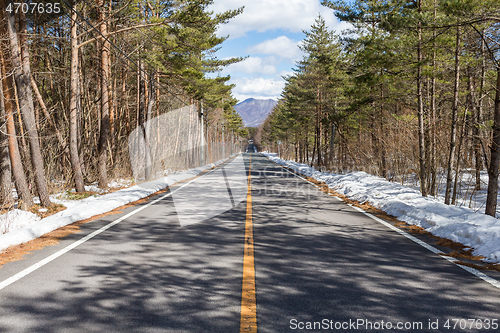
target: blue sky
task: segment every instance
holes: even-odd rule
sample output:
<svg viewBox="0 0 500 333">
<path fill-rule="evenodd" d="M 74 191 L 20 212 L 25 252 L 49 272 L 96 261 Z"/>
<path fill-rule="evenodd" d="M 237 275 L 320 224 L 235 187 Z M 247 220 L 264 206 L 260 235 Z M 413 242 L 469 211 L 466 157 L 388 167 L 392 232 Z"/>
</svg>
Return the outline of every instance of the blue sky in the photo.
<svg viewBox="0 0 500 333">
<path fill-rule="evenodd" d="M 330 29 L 339 32 L 348 26 L 344 23 L 340 23 L 335 17 L 331 9 L 321 6 L 319 0 L 214 0 L 213 5 L 208 9 L 218 13 L 227 10 L 245 6 L 243 13 L 233 19 L 227 24 L 220 27 L 217 33 L 220 36 L 230 36 L 228 40 L 223 43 L 221 49 L 216 54 L 219 59 L 223 59 L 231 57 L 249 57 L 242 62 L 229 66 L 222 71 L 221 75 L 231 75 L 231 83 L 237 85 L 233 90 L 233 96 L 240 101 L 250 98 L 268 99 L 267 98 L 277 99 L 284 86 L 283 75 L 291 74 L 296 62 L 301 59 L 303 55 L 297 45 L 306 37 L 301 30 L 309 30 L 315 19 L 321 14 Z"/>
</svg>

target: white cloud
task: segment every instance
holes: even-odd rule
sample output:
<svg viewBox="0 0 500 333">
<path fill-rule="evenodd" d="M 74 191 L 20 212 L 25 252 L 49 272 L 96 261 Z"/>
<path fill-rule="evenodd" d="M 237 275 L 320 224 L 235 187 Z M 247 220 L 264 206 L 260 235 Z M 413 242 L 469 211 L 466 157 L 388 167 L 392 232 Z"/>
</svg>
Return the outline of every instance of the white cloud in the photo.
<svg viewBox="0 0 500 333">
<path fill-rule="evenodd" d="M 261 78 L 233 78 L 230 83 L 236 84 L 236 86 L 233 90 L 233 96 L 240 101 L 242 101 L 248 98 L 266 99 L 270 98 L 274 99 L 278 99 L 284 86 L 284 80 L 278 80 L 273 78 L 269 79 Z"/>
<path fill-rule="evenodd" d="M 271 57 L 267 58 L 254 57 L 250 57 L 240 62 L 233 64 L 224 69 L 224 73 L 231 73 L 240 72 L 242 73 L 253 74 L 272 75 L 277 73 L 276 65 L 274 66 L 275 59 Z"/>
<path fill-rule="evenodd" d="M 290 71 L 284 70 L 280 72 L 280 76 L 282 77 L 287 76 L 292 76 L 296 73 L 294 71 Z"/>
<path fill-rule="evenodd" d="M 228 24 L 222 25 L 217 32 L 218 36 L 230 35 L 230 39 L 242 38 L 235 42 L 238 55 L 244 49 L 251 57 L 242 62 L 229 66 L 222 71 L 224 75 L 231 74 L 230 83 L 236 84 L 232 95 L 240 101 L 250 97 L 257 98 L 279 98 L 281 92 L 284 87 L 284 81 L 280 76 L 294 73 L 284 68 L 291 68 L 295 62 L 301 59 L 302 51 L 296 46 L 302 41 L 296 41 L 287 36 L 287 33 L 299 33 L 304 30 L 309 30 L 320 13 L 329 29 L 339 32 L 343 29 L 349 27 L 349 24 L 339 22 L 331 9 L 320 5 L 320 0 L 214 0 L 212 5 L 207 9 L 219 13 L 245 6 L 243 13 L 230 20 Z M 251 34 L 246 43 L 256 44 L 245 48 L 245 37 L 249 31 L 255 31 L 263 34 Z M 281 36 L 276 38 L 276 32 L 270 37 L 264 33 L 278 29 Z M 258 76 L 265 76 L 265 78 L 255 78 Z M 273 39 L 265 40 L 266 36 Z"/>
<path fill-rule="evenodd" d="M 302 51 L 298 47 L 299 42 L 293 40 L 285 36 L 281 36 L 274 39 L 271 39 L 250 47 L 246 49 L 250 53 L 256 53 L 272 55 L 278 56 L 278 57 L 295 61 L 299 60 L 302 56 Z"/>
<path fill-rule="evenodd" d="M 209 9 L 217 13 L 245 6 L 243 13 L 230 20 L 228 24 L 223 25 L 219 28 L 218 35 L 223 36 L 230 35 L 230 38 L 235 38 L 243 36 L 249 31 L 254 31 L 262 32 L 274 29 L 282 29 L 294 32 L 299 32 L 309 29 L 319 14 L 322 15 L 330 29 L 339 31 L 347 25 L 338 22 L 332 10 L 321 5 L 319 0 L 215 0 L 213 4 Z"/>
</svg>

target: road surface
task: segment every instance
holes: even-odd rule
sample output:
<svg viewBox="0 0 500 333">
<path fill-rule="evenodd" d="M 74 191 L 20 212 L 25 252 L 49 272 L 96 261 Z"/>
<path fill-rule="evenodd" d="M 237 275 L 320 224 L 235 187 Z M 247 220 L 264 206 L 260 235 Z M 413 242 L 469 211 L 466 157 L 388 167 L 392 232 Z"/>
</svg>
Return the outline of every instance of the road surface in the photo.
<svg viewBox="0 0 500 333">
<path fill-rule="evenodd" d="M 125 209 L 121 215 L 112 215 L 81 226 L 82 231 L 67 237 L 58 244 L 33 252 L 26 259 L 4 265 L 0 271 L 0 332 L 340 332 L 389 331 L 426 332 L 497 332 L 500 318 L 500 290 L 349 206 L 322 192 L 259 154 L 243 154 L 244 164 L 227 163 L 193 182 L 174 185 L 169 194 L 162 194 L 141 205 Z M 110 228 L 100 229 L 117 220 Z"/>
</svg>

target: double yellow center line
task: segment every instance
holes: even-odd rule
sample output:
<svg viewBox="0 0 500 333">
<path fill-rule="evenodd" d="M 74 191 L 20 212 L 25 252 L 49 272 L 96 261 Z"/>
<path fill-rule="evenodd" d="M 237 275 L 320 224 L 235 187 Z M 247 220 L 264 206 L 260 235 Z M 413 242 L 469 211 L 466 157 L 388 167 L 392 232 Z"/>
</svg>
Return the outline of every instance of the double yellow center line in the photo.
<svg viewBox="0 0 500 333">
<path fill-rule="evenodd" d="M 245 237 L 243 267 L 242 292 L 241 310 L 240 333 L 257 332 L 256 302 L 255 279 L 254 250 L 252 211 L 251 180 L 251 156 L 250 154 L 249 164 L 247 190 L 247 205 L 246 212 Z"/>
</svg>

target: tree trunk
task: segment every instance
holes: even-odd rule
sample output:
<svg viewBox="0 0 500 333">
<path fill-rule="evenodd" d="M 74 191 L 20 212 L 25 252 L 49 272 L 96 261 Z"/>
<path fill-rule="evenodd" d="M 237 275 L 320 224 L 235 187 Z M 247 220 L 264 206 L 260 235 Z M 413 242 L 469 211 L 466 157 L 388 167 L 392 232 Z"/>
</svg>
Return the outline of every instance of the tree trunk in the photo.
<svg viewBox="0 0 500 333">
<path fill-rule="evenodd" d="M 498 189 L 498 181 L 500 162 L 500 67 L 497 67 L 497 76 L 496 91 L 494 107 L 493 139 L 490 150 L 491 152 L 491 156 L 488 171 L 488 178 L 489 176 L 488 184 L 487 197 L 485 210 L 485 214 L 495 217 L 496 212 Z"/>
<path fill-rule="evenodd" d="M 429 191 L 430 195 L 435 196 L 436 194 L 437 169 L 436 164 L 436 149 L 437 145 L 436 130 L 436 46 L 434 42 L 433 47 L 432 70 L 431 86 L 430 109 L 430 147 L 429 151 L 430 151 L 429 163 L 428 168 L 430 168 L 430 172 Z M 436 16 L 436 1 L 434 1 L 434 19 Z M 433 33 L 433 38 L 435 41 L 436 35 L 436 31 L 434 28 Z"/>
<path fill-rule="evenodd" d="M 154 75 L 151 75 L 149 82 L 149 98 L 147 108 L 146 121 L 146 125 L 142 125 L 146 146 L 146 179 L 151 179 L 152 175 L 152 164 L 153 162 L 151 154 L 151 122 L 152 116 L 153 106 L 155 102 L 155 89 L 153 80 L 151 78 Z"/>
<path fill-rule="evenodd" d="M 460 64 L 460 27 L 458 24 L 457 29 L 456 38 L 455 61 L 455 77 L 454 92 L 452 112 L 452 119 L 450 139 L 450 146 L 448 162 L 447 167 L 447 177 L 445 195 L 445 204 L 449 205 L 450 203 L 452 187 L 453 177 L 452 173 L 453 166 L 455 162 L 456 140 L 456 133 L 458 113 L 459 96 Z"/>
<path fill-rule="evenodd" d="M 17 125 L 19 128 L 19 135 L 21 139 L 22 148 L 21 152 L 23 152 L 23 153 L 28 151 L 28 145 L 26 141 L 26 136 L 22 119 L 20 106 L 19 103 L 19 99 L 15 81 L 14 82 L 13 87 L 13 91 L 14 99 L 16 107 L 16 112 L 18 120 Z"/>
<path fill-rule="evenodd" d="M 9 157 L 9 152 L 8 145 L 4 144 L 4 142 L 8 142 L 9 138 L 8 135 L 5 135 L 3 129 L 0 132 L 0 205 L 5 206 L 11 206 L 14 202 L 12 194 L 12 189 L 11 185 L 12 181 L 11 165 Z M 0 83 L 0 119 L 6 119 L 6 115 L 5 108 L 3 90 Z M 3 71 L 0 67 L 0 79 L 2 76 Z"/>
<path fill-rule="evenodd" d="M 7 26 L 10 42 L 12 63 L 14 70 L 14 77 L 19 95 L 19 100 L 22 118 L 26 128 L 26 133 L 28 137 L 33 168 L 36 184 L 41 205 L 45 207 L 50 206 L 50 200 L 47 188 L 45 176 L 44 164 L 39 141 L 34 112 L 33 98 L 31 88 L 31 72 L 30 68 L 28 46 L 26 40 L 26 21 L 24 15 L 21 10 L 20 15 L 20 24 L 21 36 L 19 44 L 15 24 L 15 19 L 13 13 L 7 13 Z M 21 56 L 20 49 L 22 53 L 22 59 Z"/>
<path fill-rule="evenodd" d="M 425 140 L 424 117 L 424 111 L 422 91 L 422 33 L 421 22 L 419 19 L 418 26 L 418 34 L 417 57 L 418 64 L 417 71 L 417 91 L 418 135 L 419 156 L 420 176 L 420 186 L 421 192 L 424 197 L 428 195 L 427 186 L 426 175 L 427 177 L 425 159 L 426 161 L 425 152 Z M 421 0 L 418 0 L 418 12 L 421 13 L 422 11 L 422 7 Z"/>
<path fill-rule="evenodd" d="M 313 149 L 312 154 L 312 159 L 310 165 L 311 167 L 315 165 L 317 168 L 318 166 L 317 158 L 315 161 L 316 152 L 317 154 L 318 138 L 318 123 L 317 108 L 316 106 L 315 118 L 314 137 Z M 280 158 L 282 158 L 281 155 Z"/>
<path fill-rule="evenodd" d="M 436 28 L 433 28 L 433 46 L 432 69 L 431 89 L 430 112 L 430 118 L 431 126 L 430 130 L 431 136 L 430 140 L 431 144 L 430 153 L 430 169 L 431 167 L 430 176 L 430 195 L 435 196 L 437 191 L 436 186 L 437 179 L 436 152 L 437 143 L 436 132 L 436 41 L 437 33 Z M 438 1 L 434 0 L 433 4 L 434 6 L 433 18 L 435 24 L 437 15 L 437 2 Z"/>
<path fill-rule="evenodd" d="M 481 190 L 481 182 L 480 173 L 482 169 L 482 159 L 481 148 L 482 138 L 480 126 L 481 126 L 484 101 L 484 87 L 486 79 L 486 63 L 484 51 L 485 51 L 485 44 L 484 39 L 481 39 L 481 54 L 482 58 L 481 65 L 481 76 L 479 96 L 479 102 L 476 108 L 475 112 L 475 116 L 474 123 L 475 121 L 474 132 L 474 144 L 475 166 L 475 190 Z"/>
<path fill-rule="evenodd" d="M 455 205 L 458 191 L 458 182 L 460 171 L 461 154 L 462 150 L 463 141 L 466 133 L 466 129 L 467 113 L 464 113 L 462 128 L 460 132 L 459 142 L 456 156 L 455 173 L 453 191 L 451 203 L 453 205 Z"/>
<path fill-rule="evenodd" d="M 143 78 L 144 68 L 144 62 L 139 60 L 138 77 L 138 125 L 141 130 L 144 140 L 146 146 L 145 149 L 145 179 L 148 180 L 151 178 L 151 159 L 149 147 L 149 139 L 150 134 L 148 130 L 145 125 L 147 121 L 147 95 L 146 91 L 147 81 Z"/>
<path fill-rule="evenodd" d="M 80 110 L 78 101 L 79 95 L 79 53 L 77 33 L 77 22 L 76 3 L 74 0 L 72 5 L 73 9 L 71 16 L 71 30 L 70 34 L 71 46 L 71 56 L 70 79 L 70 97 L 69 128 L 69 148 L 70 162 L 72 167 L 75 186 L 77 192 L 84 192 L 85 190 L 83 176 L 78 149 L 78 119 Z"/>
<path fill-rule="evenodd" d="M 109 55 L 110 43 L 105 39 L 103 38 L 101 48 L 101 61 L 100 65 L 101 73 L 101 118 L 100 133 L 98 147 L 98 173 L 99 175 L 98 184 L 100 188 L 107 188 L 108 184 L 107 171 L 107 154 L 109 130 L 109 93 L 108 89 L 109 85 Z M 100 18 L 101 22 L 100 27 L 100 32 L 103 36 L 107 36 L 107 24 L 106 9 L 103 0 L 98 1 L 98 6 L 100 9 Z"/>
<path fill-rule="evenodd" d="M 374 101 L 372 104 L 372 109 L 370 113 L 370 130 L 371 142 L 373 154 L 372 163 L 379 166 L 378 167 L 379 175 L 382 168 L 381 167 L 379 163 L 380 149 L 379 150 L 380 146 L 379 138 L 377 135 L 377 131 L 376 127 L 377 121 L 377 115 L 375 114 L 376 110 L 376 105 Z"/>
<path fill-rule="evenodd" d="M 312 164 L 310 164 L 309 149 L 309 129 L 307 125 L 306 130 L 305 143 L 306 159 L 308 165 L 309 163 L 312 167 Z"/>
<path fill-rule="evenodd" d="M 379 137 L 380 155 L 381 163 L 380 168 L 380 172 L 383 178 L 387 178 L 388 174 L 387 171 L 387 149 L 383 138 L 387 138 L 387 133 L 385 133 L 385 127 L 384 120 L 385 122 L 384 111 L 384 86 L 382 83 L 380 86 L 380 98 L 379 121 L 380 133 Z M 382 76 L 382 69 L 381 74 Z"/>
<path fill-rule="evenodd" d="M 329 165 L 330 171 L 332 170 L 334 163 L 335 154 L 334 154 L 336 129 L 336 125 L 334 122 L 331 126 L 330 142 L 329 149 Z"/>
<path fill-rule="evenodd" d="M 13 103 L 14 97 L 14 84 L 11 76 L 1 76 L 1 89 L 3 90 L 4 104 L 4 108 L 6 116 L 6 122 L 8 141 L 8 149 L 12 173 L 14 177 L 16 187 L 19 200 L 19 207 L 24 210 L 29 209 L 33 204 L 22 162 L 17 139 L 14 117 L 15 107 Z M 10 62 L 7 55 L 3 50 L 7 50 L 9 48 L 0 39 L 0 53 L 1 73 L 8 73 L 11 69 Z M 0 35 L 5 35 L 7 31 L 4 18 L 5 11 L 0 11 Z M 0 8 L 5 8 L 5 4 L 3 0 L 0 0 Z"/>
<path fill-rule="evenodd" d="M 117 73 L 114 77 L 113 82 L 111 86 L 110 109 L 110 143 L 111 151 L 115 152 L 115 148 L 116 142 L 115 144 L 116 128 L 116 122 L 117 114 L 116 116 L 117 104 Z"/>
</svg>

